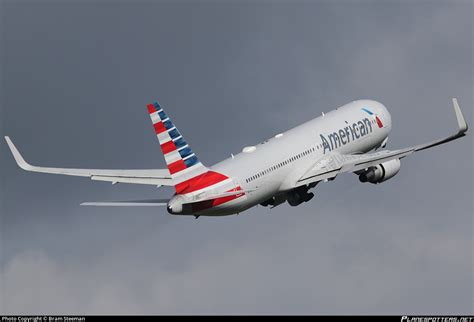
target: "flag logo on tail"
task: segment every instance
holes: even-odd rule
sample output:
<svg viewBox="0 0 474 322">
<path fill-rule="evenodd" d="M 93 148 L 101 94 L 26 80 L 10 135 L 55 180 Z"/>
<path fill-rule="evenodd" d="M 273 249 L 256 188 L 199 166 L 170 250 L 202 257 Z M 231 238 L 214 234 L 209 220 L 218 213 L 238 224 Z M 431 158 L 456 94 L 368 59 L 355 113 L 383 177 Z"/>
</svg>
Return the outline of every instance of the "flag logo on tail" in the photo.
<svg viewBox="0 0 474 322">
<path fill-rule="evenodd" d="M 201 163 L 179 131 L 157 102 L 147 105 L 150 116 L 170 174 L 175 183 L 176 194 L 190 195 L 194 195 L 210 189 L 221 189 L 225 191 L 241 190 L 241 187 L 235 184 L 232 179 L 225 175 L 211 170 L 206 167 Z M 246 194 L 243 193 L 210 200 L 199 204 L 195 210 L 198 211 L 219 205 L 234 200 Z"/>
<path fill-rule="evenodd" d="M 203 166 L 191 149 L 179 131 L 157 102 L 147 105 L 148 111 L 152 120 L 155 132 L 158 138 L 167 166 L 172 178 L 176 178 L 195 169 L 203 168 Z"/>
</svg>

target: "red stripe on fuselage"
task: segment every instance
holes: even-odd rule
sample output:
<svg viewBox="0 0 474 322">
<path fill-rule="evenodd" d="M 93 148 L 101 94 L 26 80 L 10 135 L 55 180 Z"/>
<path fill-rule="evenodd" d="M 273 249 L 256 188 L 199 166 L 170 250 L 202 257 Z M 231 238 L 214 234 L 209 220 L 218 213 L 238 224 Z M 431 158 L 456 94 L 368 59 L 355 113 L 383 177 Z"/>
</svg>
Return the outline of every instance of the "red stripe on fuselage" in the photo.
<svg viewBox="0 0 474 322">
<path fill-rule="evenodd" d="M 238 198 L 239 197 L 244 195 L 244 193 L 242 193 L 240 194 L 234 195 L 220 198 L 214 199 L 213 202 L 212 206 L 214 207 L 222 204 L 227 202 Z M 227 192 L 239 191 L 242 190 L 240 186 L 237 187 L 229 190 Z"/>
<path fill-rule="evenodd" d="M 162 133 L 162 132 L 166 131 L 166 129 L 162 122 L 160 122 L 162 121 L 158 122 L 153 125 L 155 130 L 155 133 L 158 134 Z"/>
<path fill-rule="evenodd" d="M 383 124 L 380 119 L 380 118 L 376 116 L 376 121 L 378 125 L 379 128 L 383 128 Z"/>
<path fill-rule="evenodd" d="M 179 159 L 181 160 L 179 160 L 168 165 L 168 168 L 170 172 L 170 174 L 173 174 L 182 170 L 186 169 L 186 165 L 183 160 Z"/>
<path fill-rule="evenodd" d="M 149 114 L 151 114 L 155 112 L 156 112 L 156 110 L 153 104 L 148 104 L 147 106 Z"/>
<path fill-rule="evenodd" d="M 175 186 L 177 194 L 184 194 L 199 190 L 205 188 L 209 187 L 225 180 L 229 178 L 222 174 L 213 171 L 209 171 L 205 173 L 192 178 L 180 183 Z"/>
<path fill-rule="evenodd" d="M 163 154 L 167 154 L 168 153 L 176 150 L 176 147 L 173 141 L 171 140 L 161 145 L 161 147 Z"/>
<path fill-rule="evenodd" d="M 193 213 L 194 212 L 198 212 L 218 206 L 225 203 L 236 199 L 244 195 L 244 193 L 240 193 L 242 194 L 233 195 L 225 197 L 209 200 L 193 203 L 191 207 Z M 235 191 L 239 191 L 242 190 L 240 186 L 237 187 L 229 190 L 227 192 Z"/>
</svg>

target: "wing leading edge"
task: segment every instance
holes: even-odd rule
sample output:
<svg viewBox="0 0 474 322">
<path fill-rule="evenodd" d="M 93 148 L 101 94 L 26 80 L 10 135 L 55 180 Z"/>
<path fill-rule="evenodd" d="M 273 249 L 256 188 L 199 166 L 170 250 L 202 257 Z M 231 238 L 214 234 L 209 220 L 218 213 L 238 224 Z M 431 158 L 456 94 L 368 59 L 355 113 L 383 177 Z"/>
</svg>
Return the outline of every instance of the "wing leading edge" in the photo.
<svg viewBox="0 0 474 322">
<path fill-rule="evenodd" d="M 115 183 L 123 183 L 142 184 L 164 186 L 172 186 L 174 185 L 170 175 L 168 169 L 148 169 L 130 170 L 96 169 L 86 169 L 64 168 L 44 167 L 34 166 L 26 162 L 10 138 L 6 135 L 5 139 L 18 166 L 24 170 L 27 171 L 52 174 L 57 174 L 73 176 L 88 177 L 92 180 L 105 181 Z"/>
<path fill-rule="evenodd" d="M 465 136 L 468 130 L 468 126 L 463 115 L 456 98 L 452 98 L 452 102 L 458 125 L 458 133 L 442 139 L 419 145 L 393 151 L 387 150 L 374 153 L 359 155 L 344 155 L 336 153 L 332 153 L 320 159 L 302 176 L 295 182 L 295 187 L 304 185 L 320 181 L 334 179 L 339 173 L 355 172 L 377 165 L 381 163 L 396 159 L 401 159 L 410 155 L 415 152 L 424 150 L 430 148 L 453 141 Z"/>
</svg>

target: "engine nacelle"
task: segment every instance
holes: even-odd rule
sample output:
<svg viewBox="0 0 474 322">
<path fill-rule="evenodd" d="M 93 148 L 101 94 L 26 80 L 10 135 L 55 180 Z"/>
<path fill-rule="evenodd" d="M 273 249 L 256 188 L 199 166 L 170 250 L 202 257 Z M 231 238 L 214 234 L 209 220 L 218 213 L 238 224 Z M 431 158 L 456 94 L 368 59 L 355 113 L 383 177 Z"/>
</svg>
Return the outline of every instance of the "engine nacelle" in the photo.
<svg viewBox="0 0 474 322">
<path fill-rule="evenodd" d="M 375 184 L 383 182 L 395 176 L 400 170 L 401 164 L 399 159 L 394 159 L 369 168 L 368 170 L 359 175 L 359 180 L 362 182 L 367 182 Z"/>
<path fill-rule="evenodd" d="M 308 193 L 308 191 L 310 187 L 308 186 L 302 186 L 292 190 L 287 193 L 287 200 L 290 205 L 294 207 L 304 202 L 308 202 L 309 201 L 314 197 L 314 193 Z"/>
<path fill-rule="evenodd" d="M 276 207 L 277 206 L 285 202 L 286 200 L 286 195 L 284 194 L 278 194 L 267 200 L 259 204 L 265 207 L 270 206 Z"/>
</svg>

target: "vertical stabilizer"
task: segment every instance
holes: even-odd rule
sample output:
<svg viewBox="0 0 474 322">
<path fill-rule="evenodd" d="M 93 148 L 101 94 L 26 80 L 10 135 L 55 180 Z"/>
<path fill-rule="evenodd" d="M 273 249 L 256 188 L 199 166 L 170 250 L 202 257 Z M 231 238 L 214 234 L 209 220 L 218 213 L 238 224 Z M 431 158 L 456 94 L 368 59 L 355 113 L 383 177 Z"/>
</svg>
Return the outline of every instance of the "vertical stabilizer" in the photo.
<svg viewBox="0 0 474 322">
<path fill-rule="evenodd" d="M 201 163 L 184 138 L 171 120 L 166 114 L 157 102 L 154 103 L 147 105 L 148 110 L 165 159 L 170 174 L 174 182 L 179 183 L 204 173 L 209 170 Z"/>
</svg>

